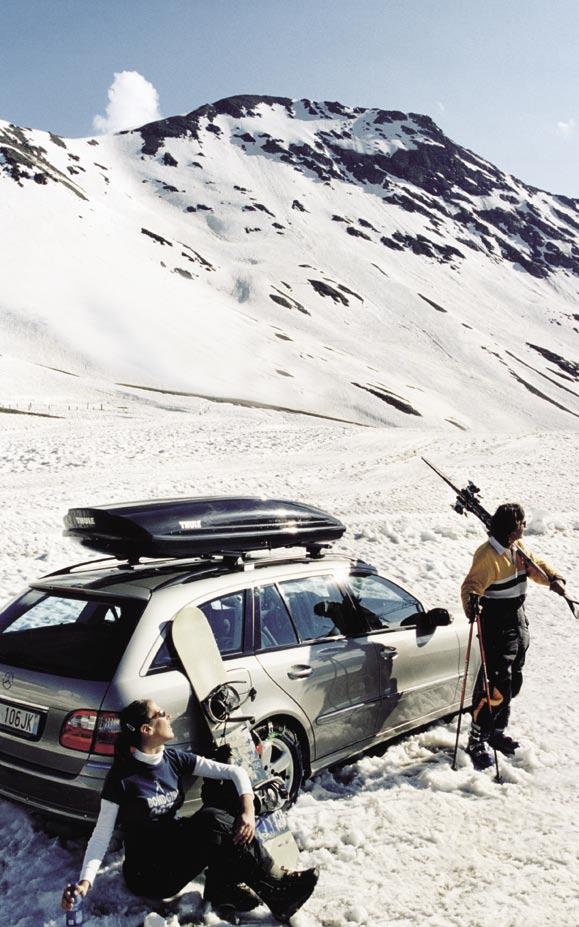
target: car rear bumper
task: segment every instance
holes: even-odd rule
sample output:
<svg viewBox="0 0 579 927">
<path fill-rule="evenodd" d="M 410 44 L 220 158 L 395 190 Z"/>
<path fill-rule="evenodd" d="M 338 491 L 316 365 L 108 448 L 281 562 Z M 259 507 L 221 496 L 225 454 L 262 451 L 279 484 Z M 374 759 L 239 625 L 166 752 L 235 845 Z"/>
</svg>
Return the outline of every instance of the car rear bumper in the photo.
<svg viewBox="0 0 579 927">
<path fill-rule="evenodd" d="M 33 769 L 18 765 L 5 756 L 0 756 L 0 796 L 43 812 L 85 822 L 95 822 L 98 816 L 100 801 L 100 795 L 107 768 L 95 766 L 95 775 L 91 776 L 84 773 L 74 777 L 59 778 L 37 768 Z"/>
</svg>

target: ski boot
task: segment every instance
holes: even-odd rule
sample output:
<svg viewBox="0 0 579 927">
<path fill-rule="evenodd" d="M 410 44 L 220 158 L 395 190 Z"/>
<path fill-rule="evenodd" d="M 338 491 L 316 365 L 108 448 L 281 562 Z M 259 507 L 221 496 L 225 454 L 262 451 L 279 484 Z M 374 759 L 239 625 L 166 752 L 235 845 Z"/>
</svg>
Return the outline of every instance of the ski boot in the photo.
<svg viewBox="0 0 579 927">
<path fill-rule="evenodd" d="M 470 758 L 475 769 L 479 771 L 489 768 L 493 765 L 494 761 L 493 757 L 488 748 L 487 744 L 484 740 L 472 737 L 472 734 L 469 739 L 466 751 Z"/>
<path fill-rule="evenodd" d="M 489 745 L 494 749 L 500 752 L 506 756 L 513 756 L 516 750 L 520 747 L 520 743 L 509 736 L 505 734 L 505 732 L 497 729 L 489 738 Z"/>
</svg>

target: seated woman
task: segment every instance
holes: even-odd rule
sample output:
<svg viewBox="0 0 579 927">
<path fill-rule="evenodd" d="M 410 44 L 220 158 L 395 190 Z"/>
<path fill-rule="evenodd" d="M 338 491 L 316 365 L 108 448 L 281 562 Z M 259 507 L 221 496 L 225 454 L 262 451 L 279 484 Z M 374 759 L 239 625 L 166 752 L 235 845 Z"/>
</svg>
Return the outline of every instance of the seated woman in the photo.
<svg viewBox="0 0 579 927">
<path fill-rule="evenodd" d="M 247 773 L 240 767 L 216 762 L 188 752 L 165 746 L 174 736 L 169 715 L 149 699 L 133 702 L 120 713 L 121 732 L 115 747 L 115 759 L 103 786 L 99 817 L 87 847 L 78 883 L 67 886 L 62 897 L 62 909 L 71 911 L 75 895 L 85 896 L 92 886 L 116 825 L 122 825 L 125 853 L 123 875 L 128 888 L 137 895 L 158 898 L 174 896 L 207 866 L 205 899 L 215 906 L 249 910 L 262 900 L 278 920 L 287 921 L 312 894 L 318 878 L 317 868 L 291 872 L 278 868 L 255 835 L 255 817 L 252 787 Z M 175 815 L 184 802 L 183 776 L 188 773 L 207 778 L 232 780 L 239 794 L 240 812 L 237 819 L 220 808 L 203 807 L 190 817 L 179 818 Z"/>
</svg>

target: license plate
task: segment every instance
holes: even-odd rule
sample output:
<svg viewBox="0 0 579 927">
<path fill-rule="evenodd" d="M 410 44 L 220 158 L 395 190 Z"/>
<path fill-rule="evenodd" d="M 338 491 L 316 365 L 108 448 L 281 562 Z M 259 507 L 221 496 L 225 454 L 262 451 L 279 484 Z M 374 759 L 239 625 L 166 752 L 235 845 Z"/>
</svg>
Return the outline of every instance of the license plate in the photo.
<svg viewBox="0 0 579 927">
<path fill-rule="evenodd" d="M 0 727 L 7 731 L 27 738 L 36 739 L 38 735 L 40 724 L 42 717 L 39 713 L 31 711 L 16 705 L 0 702 Z"/>
</svg>

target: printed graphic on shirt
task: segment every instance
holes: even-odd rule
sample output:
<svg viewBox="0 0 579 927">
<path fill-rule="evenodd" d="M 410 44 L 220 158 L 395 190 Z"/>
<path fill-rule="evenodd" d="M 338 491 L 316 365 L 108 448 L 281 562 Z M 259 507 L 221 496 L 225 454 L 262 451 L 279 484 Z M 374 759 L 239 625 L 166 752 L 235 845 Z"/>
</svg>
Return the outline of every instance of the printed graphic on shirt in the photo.
<svg viewBox="0 0 579 927">
<path fill-rule="evenodd" d="M 155 794 L 146 797 L 147 804 L 153 816 L 167 813 L 175 804 L 179 798 L 179 793 L 178 789 L 173 789 L 166 791 L 161 782 L 157 780 L 155 783 Z"/>
</svg>

